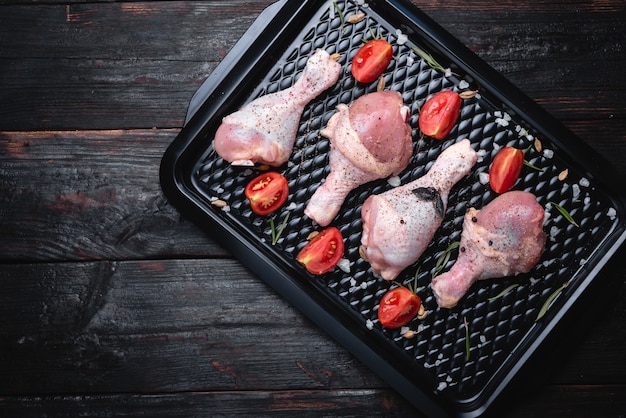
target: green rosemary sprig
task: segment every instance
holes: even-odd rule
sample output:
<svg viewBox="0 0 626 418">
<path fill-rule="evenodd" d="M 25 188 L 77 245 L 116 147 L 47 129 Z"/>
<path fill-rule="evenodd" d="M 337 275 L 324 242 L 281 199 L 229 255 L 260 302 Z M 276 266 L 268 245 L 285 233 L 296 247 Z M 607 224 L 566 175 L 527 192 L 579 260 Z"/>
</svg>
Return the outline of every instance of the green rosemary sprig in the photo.
<svg viewBox="0 0 626 418">
<path fill-rule="evenodd" d="M 514 289 L 520 286 L 516 283 L 511 285 L 510 285 L 497 295 L 492 297 L 488 299 L 489 301 L 496 300 L 502 297 Z"/>
<path fill-rule="evenodd" d="M 445 72 L 445 68 L 435 60 L 435 59 L 432 55 L 427 53 L 427 52 L 416 46 L 411 47 L 429 66 L 435 70 Z"/>
<path fill-rule="evenodd" d="M 460 241 L 455 241 L 450 244 L 446 249 L 437 259 L 434 271 L 433 276 L 434 277 L 441 273 L 450 259 L 451 252 L 455 249 L 460 245 Z"/>
<path fill-rule="evenodd" d="M 552 303 L 557 296 L 568 286 L 570 281 L 567 281 L 553 292 L 546 300 L 542 306 L 535 320 L 535 322 L 540 320 L 547 312 Z"/>
<path fill-rule="evenodd" d="M 572 224 L 577 227 L 579 227 L 579 226 L 568 211 L 560 205 L 559 205 L 554 202 L 550 201 L 549 203 L 563 215 L 565 219 L 569 221 Z"/>
<path fill-rule="evenodd" d="M 270 218 L 270 224 L 272 241 L 272 245 L 275 245 L 278 241 L 286 225 L 290 215 L 290 212 L 287 212 L 281 224 L 278 229 L 276 229 L 274 221 L 274 216 Z"/>
<path fill-rule="evenodd" d="M 470 356 L 470 342 L 469 325 L 467 320 L 465 316 L 463 319 L 464 320 L 465 336 L 465 360 L 469 362 Z"/>
</svg>

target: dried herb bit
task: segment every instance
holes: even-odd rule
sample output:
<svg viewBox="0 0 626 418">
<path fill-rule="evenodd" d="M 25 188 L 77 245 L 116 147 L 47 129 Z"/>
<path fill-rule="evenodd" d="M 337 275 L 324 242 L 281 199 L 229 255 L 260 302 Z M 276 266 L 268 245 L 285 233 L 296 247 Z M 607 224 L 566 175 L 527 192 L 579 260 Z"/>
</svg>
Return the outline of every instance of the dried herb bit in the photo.
<svg viewBox="0 0 626 418">
<path fill-rule="evenodd" d="M 291 212 L 287 212 L 281 224 L 278 229 L 276 229 L 274 221 L 274 217 L 273 215 L 270 219 L 271 237 L 272 237 L 271 244 L 275 246 L 277 242 L 285 228 Z"/>
<path fill-rule="evenodd" d="M 506 288 L 501 292 L 497 295 L 488 299 L 490 301 L 496 300 L 502 297 L 514 289 L 520 286 L 516 283 L 511 285 Z"/>
<path fill-rule="evenodd" d="M 568 176 L 569 172 L 568 169 L 564 169 L 559 173 L 558 178 L 560 181 L 564 181 Z"/>
<path fill-rule="evenodd" d="M 427 64 L 428 65 L 435 70 L 445 72 L 445 68 L 440 64 L 436 61 L 434 57 L 423 50 L 416 46 L 411 47 Z"/>
<path fill-rule="evenodd" d="M 566 209 L 559 205 L 554 202 L 550 201 L 550 205 L 552 206 L 560 212 L 563 217 L 576 227 L 580 227 L 579 226 L 575 221 L 571 215 Z"/>
<path fill-rule="evenodd" d="M 364 20 L 366 16 L 364 13 L 357 13 L 359 14 L 354 14 L 348 17 L 347 22 L 351 24 L 355 24 L 360 22 Z"/>
<path fill-rule="evenodd" d="M 343 30 L 344 22 L 344 15 L 342 10 L 335 1 L 333 4 L 334 8 L 338 15 L 339 16 L 342 30 Z"/>
<path fill-rule="evenodd" d="M 463 319 L 464 323 L 465 333 L 465 360 L 469 362 L 470 356 L 470 342 L 469 325 L 467 320 L 465 316 Z"/>
<path fill-rule="evenodd" d="M 412 190 L 412 193 L 420 200 L 428 202 L 433 202 L 435 207 L 436 214 L 442 219 L 444 215 L 444 205 L 443 201 L 439 192 L 436 188 L 430 187 L 419 187 Z"/>
<path fill-rule="evenodd" d="M 459 92 L 459 96 L 463 99 L 470 99 L 476 96 L 477 93 L 478 95 L 478 90 L 467 90 L 460 93 Z"/>
<path fill-rule="evenodd" d="M 535 320 L 535 322 L 540 320 L 546 314 L 552 303 L 561 292 L 569 285 L 570 281 L 567 281 L 553 292 L 546 300 L 542 306 Z"/>
<path fill-rule="evenodd" d="M 541 172 L 545 171 L 543 169 L 534 165 L 528 161 L 526 160 L 523 161 L 524 166 L 525 166 L 532 169 L 537 171 Z"/>
<path fill-rule="evenodd" d="M 456 248 L 460 246 L 460 241 L 455 241 L 450 244 L 442 254 L 438 257 L 433 274 L 433 278 L 434 277 L 441 273 L 450 259 L 451 253 Z"/>
</svg>

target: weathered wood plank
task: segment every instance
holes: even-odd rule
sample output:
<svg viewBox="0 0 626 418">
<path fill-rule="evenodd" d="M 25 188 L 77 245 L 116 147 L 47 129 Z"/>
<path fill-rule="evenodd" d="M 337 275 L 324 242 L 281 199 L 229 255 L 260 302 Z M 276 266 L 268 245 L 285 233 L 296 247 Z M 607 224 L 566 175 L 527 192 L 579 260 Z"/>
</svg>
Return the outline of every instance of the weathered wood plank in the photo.
<svg viewBox="0 0 626 418">
<path fill-rule="evenodd" d="M 0 260 L 66 260 L 214 256 L 228 256 L 226 252 L 195 225 L 182 218 L 164 196 L 159 184 L 159 165 L 164 152 L 179 131 L 171 130 L 123 131 L 105 131 L 0 133 L 0 242 Z"/>
<path fill-rule="evenodd" d="M 0 390 L 4 395 L 37 394 L 54 394 L 60 386 L 66 393 L 163 392 L 218 390 L 290 390 L 301 389 L 380 388 L 385 386 L 373 373 L 236 261 L 219 259 L 172 260 L 34 264 L 4 264 L 0 270 L 1 295 L 0 314 L 5 324 L 0 332 Z M 626 303 L 623 297 L 600 313 L 591 329 L 575 330 L 575 343 L 559 353 L 559 360 L 548 367 L 551 382 L 565 384 L 623 383 L 626 372 L 626 331 L 622 325 L 626 314 Z M 626 272 L 622 271 L 621 294 L 626 293 Z"/>
<path fill-rule="evenodd" d="M 3 87 L 0 92 L 0 130 L 43 129 L 96 129 L 168 127 L 180 127 L 189 98 L 269 1 L 259 1 L 249 5 L 225 2 L 159 2 L 157 6 L 151 3 L 118 3 L 27 5 L 4 5 L 0 14 L 0 37 L 6 40 L 0 46 L 0 77 Z M 485 12 L 473 7 L 463 14 L 454 8 L 429 7 L 430 14 L 448 30 L 532 97 L 562 119 L 626 118 L 620 98 L 626 93 L 621 77 L 623 64 L 615 58 L 626 41 L 620 14 L 615 12 L 619 5 L 579 6 L 539 12 L 525 9 Z M 579 13 L 581 8 L 589 7 L 586 13 Z"/>
<path fill-rule="evenodd" d="M 291 417 L 295 415 L 302 417 L 337 416 L 346 417 L 422 417 L 407 402 L 392 391 L 383 389 L 342 389 L 325 391 L 308 390 L 290 391 L 210 392 L 176 394 L 72 396 L 28 397 L 3 397 L 0 401 L 0 412 L 5 416 L 15 416 L 26 417 L 82 415 L 93 416 L 151 416 L 168 417 L 211 416 L 266 417 Z M 514 400 L 498 416 L 505 418 L 520 418 L 554 416 L 566 410 L 569 418 L 599 416 L 598 411 L 603 411 L 602 417 L 622 417 L 626 411 L 626 385 L 598 385 L 585 387 L 549 386 L 542 393 L 524 401 Z"/>
</svg>

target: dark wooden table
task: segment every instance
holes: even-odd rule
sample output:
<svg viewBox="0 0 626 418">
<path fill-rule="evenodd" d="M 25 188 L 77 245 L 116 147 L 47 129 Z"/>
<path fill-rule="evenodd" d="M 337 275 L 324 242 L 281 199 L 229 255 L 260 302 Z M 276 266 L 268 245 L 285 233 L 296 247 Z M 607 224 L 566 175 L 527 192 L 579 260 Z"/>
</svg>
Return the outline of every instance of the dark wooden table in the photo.
<svg viewBox="0 0 626 418">
<path fill-rule="evenodd" d="M 191 95 L 271 0 L 109 2 L 2 0 L 0 12 L 0 416 L 294 416 L 415 416 L 418 412 L 372 372 L 275 293 L 166 201 L 159 184 L 158 169 L 164 151 L 180 131 Z M 412 1 L 609 160 L 622 178 L 626 176 L 626 7 L 623 0 L 554 0 L 550 1 L 454 0 L 439 2 Z M 529 382 L 523 393 L 506 404 L 499 416 L 625 417 L 626 409 L 626 265 L 617 270 L 618 293 L 609 294 L 604 308 L 590 312 L 592 326 L 572 330 L 573 342 L 562 349 L 547 377 Z"/>
</svg>

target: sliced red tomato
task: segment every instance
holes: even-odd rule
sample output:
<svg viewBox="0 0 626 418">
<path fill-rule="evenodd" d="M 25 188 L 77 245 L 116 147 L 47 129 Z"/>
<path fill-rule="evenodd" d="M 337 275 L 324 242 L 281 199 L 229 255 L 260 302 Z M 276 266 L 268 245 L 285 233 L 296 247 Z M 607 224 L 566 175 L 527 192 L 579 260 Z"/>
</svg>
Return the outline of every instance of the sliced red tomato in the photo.
<svg viewBox="0 0 626 418">
<path fill-rule="evenodd" d="M 343 256 L 344 252 L 344 244 L 341 232 L 335 227 L 330 227 L 323 230 L 312 238 L 302 249 L 297 256 L 297 261 L 303 265 L 310 273 L 318 275 L 325 273 L 334 268 Z"/>
<path fill-rule="evenodd" d="M 462 100 L 458 93 L 451 90 L 444 90 L 437 93 L 427 100 L 420 110 L 418 121 L 419 128 L 424 135 L 440 140 L 445 138 L 450 132 L 458 119 Z"/>
<path fill-rule="evenodd" d="M 421 306 L 421 300 L 419 296 L 412 291 L 405 287 L 397 287 L 390 290 L 382 297 L 378 310 L 378 319 L 382 326 L 389 328 L 398 328 L 407 324 L 418 314 Z"/>
<path fill-rule="evenodd" d="M 489 182 L 491 187 L 495 192 L 500 193 L 506 192 L 512 188 L 518 179 L 524 163 L 524 153 L 522 150 L 509 146 L 508 146 L 501 149 L 496 155 L 491 165 L 489 172 Z"/>
<path fill-rule="evenodd" d="M 259 215 L 266 215 L 275 211 L 284 204 L 287 199 L 289 191 L 287 181 L 285 177 L 279 173 L 272 171 L 268 171 L 251 180 L 245 189 L 245 195 L 248 199 L 252 210 Z"/>
<path fill-rule="evenodd" d="M 364 83 L 369 83 L 377 79 L 385 70 L 391 61 L 393 54 L 393 49 L 391 44 L 385 40 L 381 39 L 375 39 L 367 42 L 358 50 L 352 60 L 351 70 L 352 74 L 357 81 Z"/>
</svg>

